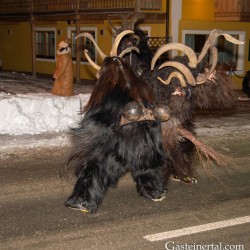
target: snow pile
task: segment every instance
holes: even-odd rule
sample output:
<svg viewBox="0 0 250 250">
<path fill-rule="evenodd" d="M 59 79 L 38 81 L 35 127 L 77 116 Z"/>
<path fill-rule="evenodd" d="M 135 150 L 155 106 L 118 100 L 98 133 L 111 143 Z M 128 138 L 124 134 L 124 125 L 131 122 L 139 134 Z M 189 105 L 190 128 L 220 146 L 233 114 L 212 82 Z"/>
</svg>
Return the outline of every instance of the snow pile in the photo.
<svg viewBox="0 0 250 250">
<path fill-rule="evenodd" d="M 87 102 L 91 94 L 81 94 L 70 97 L 63 97 L 57 96 L 47 93 L 13 94 L 1 93 L 0 95 L 0 134 L 22 135 L 23 134 L 38 134 L 46 132 L 54 132 L 65 131 L 72 127 L 76 126 L 83 117 L 79 113 L 81 109 Z"/>
</svg>

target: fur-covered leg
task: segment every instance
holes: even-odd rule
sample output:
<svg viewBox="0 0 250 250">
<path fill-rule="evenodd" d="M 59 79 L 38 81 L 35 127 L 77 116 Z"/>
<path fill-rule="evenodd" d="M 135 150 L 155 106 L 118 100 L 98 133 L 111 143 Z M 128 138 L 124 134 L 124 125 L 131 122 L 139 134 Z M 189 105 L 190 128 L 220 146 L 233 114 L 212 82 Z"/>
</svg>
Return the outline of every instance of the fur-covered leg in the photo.
<svg viewBox="0 0 250 250">
<path fill-rule="evenodd" d="M 186 138 L 182 136 L 178 130 L 178 126 L 180 126 L 180 122 L 176 119 L 171 118 L 170 120 L 161 124 L 163 139 L 164 147 L 167 154 L 171 160 L 173 164 L 171 169 L 172 179 L 175 180 L 184 182 L 188 184 L 192 184 L 197 182 L 193 177 L 193 169 L 192 165 L 195 152 L 195 148 L 192 142 Z M 187 124 L 189 130 L 192 135 L 193 133 L 191 124 Z"/>
<path fill-rule="evenodd" d="M 166 175 L 165 167 L 164 166 L 155 168 L 149 167 L 151 166 L 145 166 L 144 164 L 143 168 L 145 169 L 138 170 L 135 168 L 132 169 L 132 175 L 134 179 L 136 182 L 137 192 L 138 190 L 139 195 L 143 196 L 154 201 L 160 201 L 165 198 L 165 194 L 167 189 L 168 178 Z"/>
<path fill-rule="evenodd" d="M 122 132 L 128 136 L 125 142 L 126 155 L 128 160 L 131 171 L 132 176 L 135 181 L 137 185 L 137 189 L 139 194 L 149 199 L 154 200 L 160 200 L 164 198 L 167 187 L 167 185 L 170 175 L 170 166 L 172 163 L 167 159 L 163 148 L 161 132 L 160 125 L 158 122 L 147 121 L 147 122 L 136 123 L 132 123 L 127 125 L 122 128 Z"/>
<path fill-rule="evenodd" d="M 104 195 L 110 186 L 115 186 L 119 178 L 125 173 L 127 169 L 125 165 L 119 164 L 113 156 L 106 156 L 106 158 L 99 162 L 95 159 L 87 163 L 81 172 L 80 172 L 72 194 L 65 203 L 66 206 L 86 212 L 96 212 L 103 199 Z"/>
</svg>

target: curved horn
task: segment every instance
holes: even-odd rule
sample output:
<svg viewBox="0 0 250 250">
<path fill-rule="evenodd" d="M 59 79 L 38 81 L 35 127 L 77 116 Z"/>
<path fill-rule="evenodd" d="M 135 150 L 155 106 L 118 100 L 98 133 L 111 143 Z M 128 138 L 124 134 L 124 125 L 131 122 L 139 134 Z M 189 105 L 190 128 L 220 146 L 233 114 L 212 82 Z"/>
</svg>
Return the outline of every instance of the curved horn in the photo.
<svg viewBox="0 0 250 250">
<path fill-rule="evenodd" d="M 119 57 L 122 58 L 123 58 L 125 54 L 130 53 L 132 51 L 137 51 L 135 52 L 139 53 L 139 49 L 136 47 L 130 47 L 126 49 L 120 53 Z"/>
<path fill-rule="evenodd" d="M 90 33 L 85 32 L 83 33 L 82 33 L 76 36 L 75 39 L 78 39 L 80 37 L 86 37 L 90 39 L 95 46 L 98 52 L 102 58 L 103 60 L 107 57 L 101 50 L 97 44 L 94 38 Z"/>
<path fill-rule="evenodd" d="M 186 82 L 183 76 L 180 72 L 175 71 L 173 72 L 169 75 L 169 76 L 167 80 L 164 80 L 159 77 L 157 77 L 162 83 L 166 85 L 170 84 L 170 83 L 172 79 L 172 78 L 176 78 L 179 79 L 180 82 L 182 87 L 186 87 L 186 85 L 187 87 Z"/>
<path fill-rule="evenodd" d="M 209 78 L 213 72 L 217 64 L 218 58 L 218 51 L 216 47 L 212 47 L 212 64 L 209 70 L 203 74 L 199 74 L 196 79 L 197 83 L 198 84 L 202 84 L 206 82 Z"/>
<path fill-rule="evenodd" d="M 188 64 L 191 68 L 195 68 L 197 64 L 197 58 L 195 52 L 189 47 L 183 44 L 179 43 L 169 43 L 161 46 L 156 52 L 152 59 L 151 64 L 151 69 L 152 71 L 154 67 L 156 62 L 161 55 L 166 52 L 170 50 L 177 50 L 181 51 L 187 55 L 189 60 L 189 64 Z"/>
<path fill-rule="evenodd" d="M 212 30 L 207 40 L 206 41 L 204 46 L 198 58 L 198 63 L 203 59 L 207 52 L 209 48 L 214 46 L 214 42 L 217 38 L 218 36 L 223 35 L 226 40 L 232 43 L 240 45 L 245 43 L 235 38 L 228 34 L 223 31 L 215 29 L 213 30 Z"/>
<path fill-rule="evenodd" d="M 179 70 L 185 77 L 187 81 L 190 85 L 195 86 L 196 84 L 196 82 L 192 74 L 188 68 L 183 64 L 178 62 L 170 61 L 172 62 L 166 62 L 162 64 L 162 65 L 158 68 L 161 69 L 164 67 L 173 67 Z"/>
<path fill-rule="evenodd" d="M 129 34 L 133 34 L 134 32 L 131 30 L 126 30 L 122 32 L 116 37 L 116 39 L 115 40 L 111 51 L 110 54 L 111 57 L 116 56 L 117 56 L 117 52 L 119 44 L 121 40 L 125 35 Z"/>
<path fill-rule="evenodd" d="M 121 27 L 121 31 L 127 30 L 130 29 L 128 23 L 128 18 L 134 14 L 132 13 L 128 13 L 127 15 L 123 15 L 122 20 Z"/>
<path fill-rule="evenodd" d="M 109 18 L 109 16 L 107 20 L 111 27 L 114 33 L 114 37 L 115 36 L 121 32 L 121 30 L 113 25 L 113 24 Z"/>
<path fill-rule="evenodd" d="M 242 45 L 244 44 L 244 42 L 239 40 L 228 34 L 224 33 L 222 34 L 220 34 L 224 36 L 226 40 L 230 42 L 235 44 Z"/>
<path fill-rule="evenodd" d="M 135 13 L 135 14 L 130 23 L 129 28 L 129 29 L 134 30 L 135 28 L 135 24 L 144 19 L 145 15 L 139 12 Z"/>
<path fill-rule="evenodd" d="M 86 49 L 84 49 L 84 54 L 86 58 L 90 64 L 91 65 L 98 71 L 99 71 L 101 67 L 94 62 L 90 57 L 88 53 L 88 50 Z"/>
</svg>

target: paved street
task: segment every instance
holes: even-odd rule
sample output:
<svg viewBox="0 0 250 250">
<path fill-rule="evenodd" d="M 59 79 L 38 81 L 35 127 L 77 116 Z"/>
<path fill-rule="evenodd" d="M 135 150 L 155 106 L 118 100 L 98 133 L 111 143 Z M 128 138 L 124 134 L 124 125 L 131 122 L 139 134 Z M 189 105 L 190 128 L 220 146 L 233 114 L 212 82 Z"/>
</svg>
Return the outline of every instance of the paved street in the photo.
<svg viewBox="0 0 250 250">
<path fill-rule="evenodd" d="M 0 151 L 0 180 L 1 184 L 0 203 L 0 249 L 92 249 L 105 249 L 110 250 L 129 249 L 133 250 L 144 249 L 178 249 L 178 245 L 187 244 L 194 246 L 201 245 L 212 245 L 231 246 L 227 249 L 250 249 L 249 228 L 250 186 L 250 128 L 249 124 L 250 116 L 249 102 L 240 102 L 238 111 L 233 113 L 205 114 L 198 116 L 196 121 L 199 138 L 222 153 L 230 156 L 233 160 L 232 166 L 225 168 L 212 167 L 209 171 L 217 177 L 209 179 L 198 161 L 194 164 L 197 170 L 198 184 L 194 186 L 190 186 L 177 182 L 171 182 L 166 199 L 158 203 L 154 203 L 138 196 L 133 182 L 129 174 L 122 178 L 116 189 L 110 189 L 98 213 L 92 215 L 69 209 L 64 206 L 64 201 L 70 193 L 74 183 L 74 176 L 65 176 L 63 169 L 63 164 L 70 146 L 66 143 L 63 147 L 36 147 L 27 149 L 22 148 Z M 212 230 L 206 229 L 202 232 L 193 232 L 190 228 L 187 235 L 179 236 L 173 232 L 166 238 L 154 241 L 147 240 L 145 236 L 186 228 L 203 225 L 209 228 L 209 223 L 215 223 L 222 222 L 221 228 Z M 230 221 L 241 218 L 241 223 L 229 225 L 224 221 Z"/>
</svg>

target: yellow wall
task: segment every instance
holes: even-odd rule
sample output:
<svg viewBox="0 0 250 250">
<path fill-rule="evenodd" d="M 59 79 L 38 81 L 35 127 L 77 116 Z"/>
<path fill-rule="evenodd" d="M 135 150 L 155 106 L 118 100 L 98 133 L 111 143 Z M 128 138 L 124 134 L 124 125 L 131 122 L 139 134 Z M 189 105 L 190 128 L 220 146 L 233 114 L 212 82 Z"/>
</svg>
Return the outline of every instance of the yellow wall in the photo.
<svg viewBox="0 0 250 250">
<path fill-rule="evenodd" d="M 183 8 L 182 15 L 182 20 L 199 20 L 214 21 L 214 1 L 212 0 L 182 0 L 182 10 Z"/>
<path fill-rule="evenodd" d="M 13 24 L 3 25 L 0 31 L 0 35 L 1 39 L 0 41 L 1 45 L 1 52 L 3 64 L 2 66 L 4 70 L 30 71 L 31 67 L 31 37 L 31 31 L 29 23 L 20 23 L 18 24 Z"/>
</svg>

